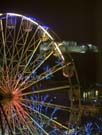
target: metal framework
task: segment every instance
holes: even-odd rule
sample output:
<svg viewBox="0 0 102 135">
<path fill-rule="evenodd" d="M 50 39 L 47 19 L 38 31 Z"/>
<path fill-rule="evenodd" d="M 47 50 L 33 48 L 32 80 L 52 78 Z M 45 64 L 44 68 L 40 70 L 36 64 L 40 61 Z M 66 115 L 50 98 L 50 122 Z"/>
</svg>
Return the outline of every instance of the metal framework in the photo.
<svg viewBox="0 0 102 135">
<path fill-rule="evenodd" d="M 59 45 L 55 42 L 55 38 L 50 33 L 48 28 L 41 25 L 35 20 L 25 16 L 17 14 L 12 13 L 0 14 L 0 118 L 1 134 L 4 135 L 46 135 L 51 134 L 54 128 L 53 125 L 56 125 L 59 130 L 56 130 L 57 133 L 62 135 L 64 130 L 69 131 L 69 127 L 62 124 L 58 121 L 54 119 L 48 115 L 43 111 L 47 108 L 57 108 L 60 110 L 64 110 L 70 112 L 69 123 L 74 121 L 78 122 L 80 115 L 80 87 L 75 67 L 72 59 L 66 59 L 64 55 L 60 50 Z M 63 91 L 65 89 L 69 92 L 70 106 L 67 106 L 49 102 L 43 98 L 42 100 L 42 95 L 46 94 L 53 92 Z M 68 78 L 67 84 L 56 86 L 48 86 L 47 83 L 50 80 L 54 80 L 53 74 L 54 75 L 63 70 L 63 75 Z M 41 86 L 42 84 L 47 86 Z"/>
</svg>

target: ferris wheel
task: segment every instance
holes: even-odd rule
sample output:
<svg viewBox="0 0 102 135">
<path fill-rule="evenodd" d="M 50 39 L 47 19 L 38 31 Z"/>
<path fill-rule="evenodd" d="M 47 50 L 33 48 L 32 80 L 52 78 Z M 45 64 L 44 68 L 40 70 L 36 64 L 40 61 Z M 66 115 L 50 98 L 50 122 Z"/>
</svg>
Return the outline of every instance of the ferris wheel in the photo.
<svg viewBox="0 0 102 135">
<path fill-rule="evenodd" d="M 69 131 L 69 127 L 66 125 L 61 123 L 60 119 L 53 116 L 56 114 L 57 110 L 64 111 L 61 113 L 67 112 L 69 121 L 69 123 L 73 121 L 77 121 L 79 116 L 80 102 L 80 90 L 79 83 L 75 67 L 72 59 L 69 55 L 64 55 L 60 48 L 60 46 L 56 40 L 55 36 L 51 32 L 49 28 L 40 24 L 36 19 L 27 17 L 19 14 L 12 13 L 0 14 L 0 133 L 3 135 L 46 135 L 59 134 L 63 135 L 65 131 Z M 57 94 L 65 91 L 68 94 L 69 104 L 65 105 L 56 102 Z M 59 84 L 59 80 L 63 79 L 64 77 L 64 81 L 62 80 Z M 63 101 L 63 97 L 61 97 L 62 102 Z"/>
</svg>

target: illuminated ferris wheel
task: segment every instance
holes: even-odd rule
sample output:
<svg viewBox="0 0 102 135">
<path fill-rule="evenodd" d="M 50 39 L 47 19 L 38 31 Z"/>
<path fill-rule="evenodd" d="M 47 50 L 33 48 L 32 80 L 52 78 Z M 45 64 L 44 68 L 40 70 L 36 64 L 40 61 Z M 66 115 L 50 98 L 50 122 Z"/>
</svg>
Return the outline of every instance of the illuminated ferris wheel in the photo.
<svg viewBox="0 0 102 135">
<path fill-rule="evenodd" d="M 60 46 L 57 42 L 53 34 L 51 33 L 49 28 L 42 25 L 34 19 L 17 14 L 13 13 L 0 14 L 0 133 L 3 135 L 51 135 L 55 133 L 63 135 L 65 131 L 69 131 L 69 127 L 67 125 L 61 124 L 59 118 L 54 119 L 53 115 L 58 111 L 56 110 L 68 112 L 69 122 L 76 121 L 79 119 L 80 100 L 80 89 L 77 75 L 75 67 L 73 61 L 69 55 L 64 55 L 60 50 Z M 68 95 L 70 103 L 69 106 L 54 102 L 52 100 L 56 98 L 55 94 L 63 91 L 66 91 Z M 58 83 L 57 79 L 63 76 L 67 78 L 62 83 Z M 50 95 L 52 95 L 50 100 Z"/>
</svg>

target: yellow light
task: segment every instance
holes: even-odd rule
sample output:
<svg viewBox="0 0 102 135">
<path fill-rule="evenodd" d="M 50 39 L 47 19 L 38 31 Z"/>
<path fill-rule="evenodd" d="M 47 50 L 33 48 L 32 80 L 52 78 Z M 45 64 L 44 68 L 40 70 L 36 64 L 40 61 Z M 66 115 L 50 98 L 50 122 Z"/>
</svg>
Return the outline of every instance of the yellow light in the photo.
<svg viewBox="0 0 102 135">
<path fill-rule="evenodd" d="M 83 91 L 83 97 L 85 100 L 86 95 L 85 91 L 84 93 Z"/>
<path fill-rule="evenodd" d="M 98 95 L 98 90 L 96 90 L 95 92 L 96 98 Z"/>
</svg>

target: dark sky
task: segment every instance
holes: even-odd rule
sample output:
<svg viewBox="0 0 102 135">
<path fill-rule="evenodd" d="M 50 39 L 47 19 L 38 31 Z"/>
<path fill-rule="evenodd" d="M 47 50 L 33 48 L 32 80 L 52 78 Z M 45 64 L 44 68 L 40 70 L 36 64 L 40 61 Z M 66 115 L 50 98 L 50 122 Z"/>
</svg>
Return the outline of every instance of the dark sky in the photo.
<svg viewBox="0 0 102 135">
<path fill-rule="evenodd" d="M 58 36 L 63 40 L 74 40 L 80 42 L 92 43 L 96 43 L 95 38 L 95 19 L 97 15 L 95 17 L 95 14 L 97 9 L 98 1 L 100 0 L 45 0 L 47 1 L 41 0 L 10 0 L 4 1 L 2 0 L 1 4 L 0 2 L 0 8 L 1 6 L 0 12 L 14 12 L 38 18 L 38 20 L 39 20 L 45 24 L 46 24 L 57 33 Z"/>
<path fill-rule="evenodd" d="M 102 45 L 102 4 L 101 0 L 45 0 L 8 0 L 4 1 L 2 0 L 2 2 L 0 2 L 0 13 L 9 12 L 19 13 L 28 16 L 34 17 L 38 19 L 40 21 L 47 25 L 56 32 L 56 33 L 62 40 L 75 41 L 83 43 L 91 43 L 100 46 Z M 96 75 L 96 71 L 98 68 L 96 70 L 96 64 L 98 64 L 97 67 L 101 66 L 100 65 L 97 61 L 96 63 L 96 57 L 95 56 L 93 61 L 92 56 L 87 55 L 85 56 L 76 56 L 79 58 L 75 61 L 77 61 L 82 64 L 77 65 L 79 70 L 81 73 L 82 77 L 84 76 L 86 80 L 88 79 L 92 81 L 95 80 Z M 89 63 L 91 63 L 91 66 L 89 66 Z M 100 74 L 100 73 L 101 72 L 97 73 Z"/>
</svg>

